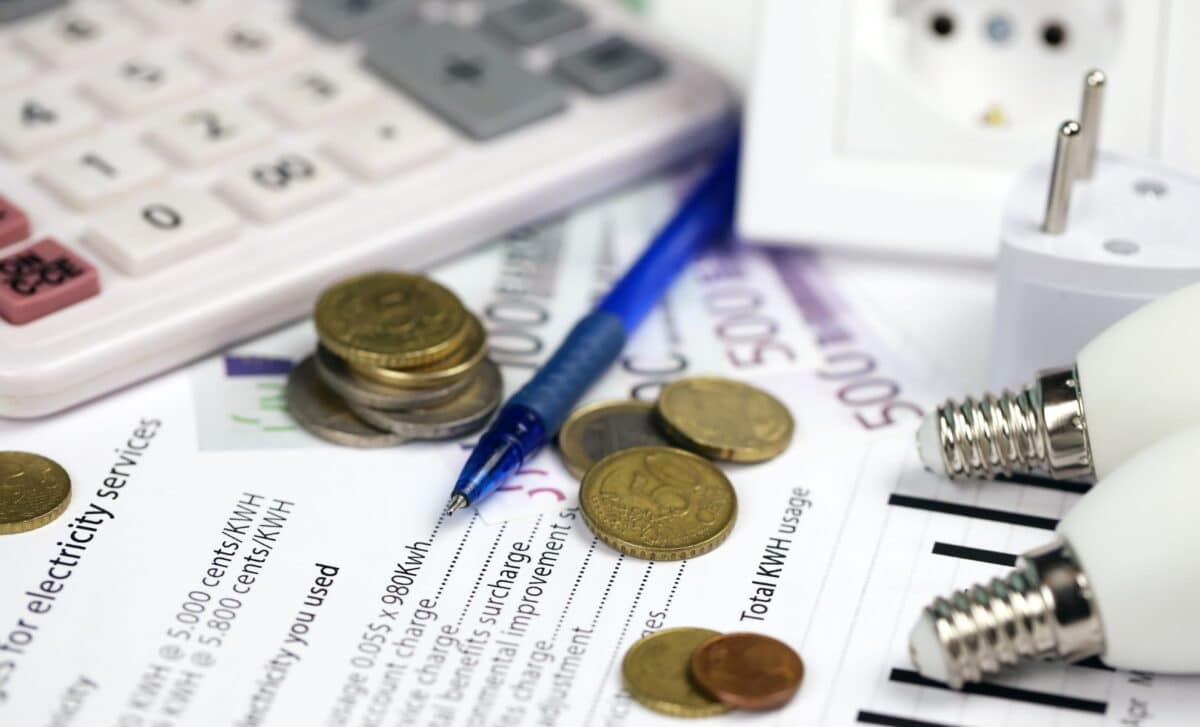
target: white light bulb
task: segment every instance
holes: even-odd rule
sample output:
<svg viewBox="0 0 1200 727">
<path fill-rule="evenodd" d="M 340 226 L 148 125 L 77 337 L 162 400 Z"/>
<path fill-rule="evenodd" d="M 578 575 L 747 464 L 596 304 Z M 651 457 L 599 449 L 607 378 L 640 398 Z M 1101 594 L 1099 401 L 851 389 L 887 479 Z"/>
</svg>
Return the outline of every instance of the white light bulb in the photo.
<svg viewBox="0 0 1200 727">
<path fill-rule="evenodd" d="M 1021 661 L 1055 659 L 1070 661 L 1097 656 L 1114 668 L 1170 673 L 1200 673 L 1200 531 L 1195 522 L 1200 508 L 1200 489 L 1195 481 L 1200 470 L 1200 427 L 1175 434 L 1135 454 L 1085 495 L 1058 526 L 1059 540 L 1025 554 L 1008 576 L 938 599 L 924 610 L 910 637 L 910 653 L 921 675 L 958 687 Z"/>
<path fill-rule="evenodd" d="M 917 435 L 919 452 L 926 468 L 953 478 L 959 476 L 987 478 L 1015 472 L 1042 473 L 1060 479 L 1102 478 L 1140 449 L 1166 435 L 1200 423 L 1200 309 L 1200 285 L 1191 285 L 1133 312 L 1100 334 L 1080 351 L 1075 366 L 1041 372 L 1037 381 L 1018 394 L 1006 391 L 999 397 L 989 394 L 960 403 L 950 400 L 926 417 Z"/>
</svg>

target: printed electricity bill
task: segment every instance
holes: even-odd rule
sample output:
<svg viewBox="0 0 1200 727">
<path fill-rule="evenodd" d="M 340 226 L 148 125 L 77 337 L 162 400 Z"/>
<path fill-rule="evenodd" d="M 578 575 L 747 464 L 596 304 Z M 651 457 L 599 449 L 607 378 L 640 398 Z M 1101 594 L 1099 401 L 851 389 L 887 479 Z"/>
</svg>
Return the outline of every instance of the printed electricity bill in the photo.
<svg viewBox="0 0 1200 727">
<path fill-rule="evenodd" d="M 962 695 L 914 680 L 904 647 L 907 628 L 929 598 L 1001 569 L 930 554 L 938 542 L 1018 553 L 1049 533 L 911 507 L 912 503 L 956 500 L 1059 517 L 1073 496 L 1047 491 L 953 489 L 918 470 L 910 437 L 929 395 L 903 353 L 846 302 L 815 256 L 805 253 L 722 248 L 694 264 L 588 398 L 653 398 L 661 384 L 683 374 L 714 373 L 745 378 L 787 403 L 797 421 L 796 443 L 774 462 L 726 468 L 739 497 L 738 519 L 726 544 L 694 561 L 656 563 L 621 556 L 597 541 L 580 518 L 575 482 L 549 449 L 482 506 L 445 518 L 441 512 L 471 441 L 358 451 L 324 444 L 294 427 L 280 399 L 287 370 L 315 346 L 310 323 L 297 324 L 187 368 L 44 421 L 0 424 L 3 448 L 37 451 L 61 462 L 73 478 L 73 500 L 64 516 L 41 530 L 0 538 L 0 726 L 91 725 L 545 726 L 670 724 L 633 701 L 622 686 L 620 663 L 630 643 L 659 629 L 685 625 L 769 633 L 793 645 L 806 661 L 805 684 L 787 709 L 762 715 L 731 713 L 713 723 L 814 724 L 1180 724 L 1200 706 L 1190 682 L 1059 666 L 998 682 L 1010 691 Z M 669 181 L 651 183 L 553 222 L 520 231 L 474 255 L 433 271 L 483 317 L 509 393 L 522 384 L 671 211 L 678 189 Z"/>
</svg>

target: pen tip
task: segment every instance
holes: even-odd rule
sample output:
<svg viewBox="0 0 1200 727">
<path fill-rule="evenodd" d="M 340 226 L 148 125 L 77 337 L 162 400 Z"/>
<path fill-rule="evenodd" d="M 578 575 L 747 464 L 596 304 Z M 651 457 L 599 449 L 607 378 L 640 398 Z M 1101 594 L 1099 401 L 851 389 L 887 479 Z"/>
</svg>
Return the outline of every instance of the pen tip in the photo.
<svg viewBox="0 0 1200 727">
<path fill-rule="evenodd" d="M 468 505 L 467 499 L 461 494 L 454 494 L 447 505 L 447 515 L 451 515 L 464 508 Z"/>
</svg>

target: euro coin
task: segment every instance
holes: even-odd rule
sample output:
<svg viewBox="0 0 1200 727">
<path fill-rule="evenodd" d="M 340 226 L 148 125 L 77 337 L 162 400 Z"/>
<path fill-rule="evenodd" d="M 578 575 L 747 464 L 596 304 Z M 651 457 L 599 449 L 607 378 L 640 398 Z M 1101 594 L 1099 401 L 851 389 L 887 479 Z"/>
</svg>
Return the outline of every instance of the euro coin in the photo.
<svg viewBox="0 0 1200 727">
<path fill-rule="evenodd" d="M 64 512 L 70 502 L 71 484 L 67 472 L 57 463 L 45 457 L 32 453 L 16 451 L 2 451 L 0 455 L 0 534 L 14 534 L 34 530 L 50 523 Z"/>
<path fill-rule="evenodd" d="M 697 685 L 711 697 L 730 707 L 747 710 L 766 710 L 782 707 L 792 699 L 800 686 L 804 675 L 804 665 L 798 654 L 787 644 L 768 636 L 750 633 L 732 633 L 712 637 L 700 645 L 691 655 L 691 674 Z"/>
<path fill-rule="evenodd" d="M 407 441 L 405 437 L 370 426 L 354 415 L 345 402 L 321 380 L 312 357 L 308 357 L 289 373 L 286 388 L 287 410 L 298 425 L 315 436 L 337 444 L 359 448 L 371 448 L 390 447 Z"/>
<path fill-rule="evenodd" d="M 348 362 L 351 373 L 357 379 L 402 389 L 444 389 L 461 383 L 473 374 L 487 354 L 486 334 L 480 321 L 474 316 L 468 313 L 467 325 L 468 329 L 463 345 L 444 359 L 430 364 L 404 369 L 396 369 L 365 365 L 352 361 Z"/>
<path fill-rule="evenodd" d="M 585 522 L 599 539 L 620 552 L 642 559 L 664 561 L 692 558 L 711 551 L 727 538 L 736 518 L 737 502 L 733 487 L 723 473 L 710 462 L 692 454 L 672 447 L 634 447 L 608 455 L 588 470 L 581 484 L 580 503 Z"/>
<path fill-rule="evenodd" d="M 773 396 L 757 388 L 734 380 L 712 377 L 693 377 L 675 381 L 663 388 L 657 403 L 657 412 L 665 433 L 678 445 L 712 459 L 749 463 L 766 461 L 783 452 L 789 444 L 794 432 L 794 421 L 788 409 Z"/>
<path fill-rule="evenodd" d="M 694 718 L 718 715 L 729 711 L 730 707 L 710 697 L 699 689 L 690 677 L 690 662 L 692 654 L 699 645 L 719 634 L 713 630 L 683 627 L 662 630 L 640 639 L 629 648 L 623 661 L 622 671 L 627 690 L 642 705 L 654 711 L 673 716 Z"/>
<path fill-rule="evenodd" d="M 361 365 L 400 368 L 425 365 L 444 359 L 463 345 L 467 330 L 468 314 L 456 296 L 447 289 L 425 277 L 396 272 L 377 272 L 347 279 L 324 291 L 316 303 L 314 319 L 321 341 L 337 355 Z"/>
<path fill-rule="evenodd" d="M 322 346 L 318 346 L 314 358 L 317 369 L 323 381 L 347 402 L 384 411 L 404 410 L 438 405 L 456 397 L 470 382 L 469 378 L 455 381 L 440 389 L 401 389 L 354 377 L 346 361 Z"/>
<path fill-rule="evenodd" d="M 591 465 L 610 454 L 637 446 L 670 446 L 655 423 L 654 405 L 636 400 L 618 400 L 595 403 L 575 410 L 561 427 L 558 437 L 559 452 L 566 469 L 578 479 L 582 479 Z"/>
<path fill-rule="evenodd" d="M 462 392 L 447 402 L 434 406 L 403 411 L 382 411 L 350 404 L 352 410 L 361 418 L 370 424 L 409 439 L 436 440 L 454 438 L 482 427 L 500 405 L 503 392 L 502 379 L 498 366 L 489 360 L 485 360 L 478 375 L 474 377 Z"/>
</svg>

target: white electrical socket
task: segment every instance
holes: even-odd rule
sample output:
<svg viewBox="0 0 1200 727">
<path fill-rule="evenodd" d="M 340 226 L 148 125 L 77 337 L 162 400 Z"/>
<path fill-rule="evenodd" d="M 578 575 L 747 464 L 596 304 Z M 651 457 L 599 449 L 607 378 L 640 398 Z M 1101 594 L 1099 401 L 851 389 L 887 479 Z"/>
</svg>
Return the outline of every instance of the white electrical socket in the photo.
<svg viewBox="0 0 1200 727">
<path fill-rule="evenodd" d="M 1093 150 L 1087 137 L 1088 120 L 1064 122 L 1060 127 L 1053 161 L 1036 164 L 1019 177 L 1008 198 L 1001 228 L 992 359 L 992 383 L 997 386 L 1020 386 L 1042 369 L 1074 362 L 1082 348 L 1098 334 L 1140 306 L 1200 280 L 1200 250 L 1195 233 L 1200 229 L 1200 179 L 1147 158 Z M 1179 336 L 1191 336 L 1194 321 L 1179 321 Z M 1101 88 L 1092 98 L 1098 101 L 1107 85 L 1099 74 Z"/>
<path fill-rule="evenodd" d="M 738 229 L 747 239 L 910 252 L 923 255 L 993 259 L 1005 195 L 1017 173 L 1045 151 L 1046 128 L 1077 113 L 1078 81 L 1090 67 L 1104 67 L 1113 83 L 1101 139 L 1105 149 L 1163 161 L 1181 169 L 1200 170 L 1200 97 L 1186 81 L 1200 76 L 1200 45 L 1191 37 L 1200 31 L 1200 2 L 1188 0 L 764 0 L 760 20 L 759 55 L 751 88 Z"/>
</svg>

